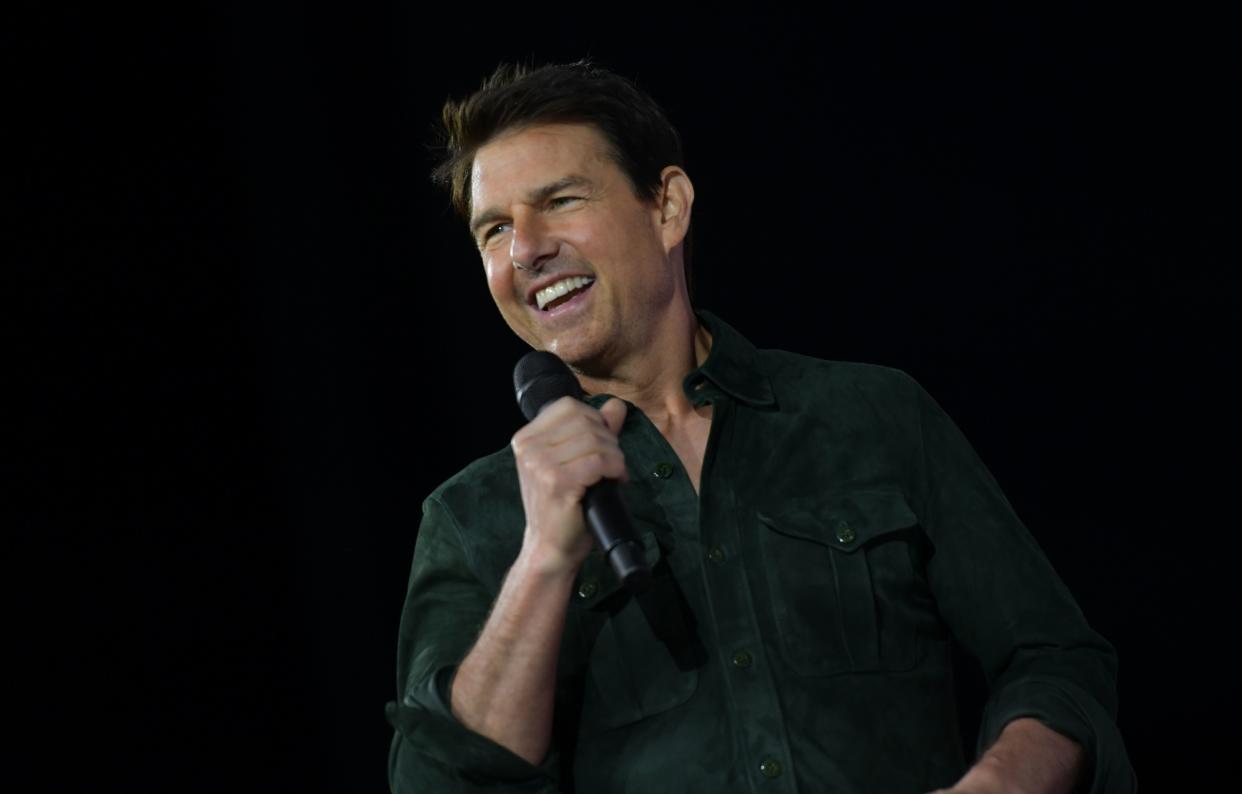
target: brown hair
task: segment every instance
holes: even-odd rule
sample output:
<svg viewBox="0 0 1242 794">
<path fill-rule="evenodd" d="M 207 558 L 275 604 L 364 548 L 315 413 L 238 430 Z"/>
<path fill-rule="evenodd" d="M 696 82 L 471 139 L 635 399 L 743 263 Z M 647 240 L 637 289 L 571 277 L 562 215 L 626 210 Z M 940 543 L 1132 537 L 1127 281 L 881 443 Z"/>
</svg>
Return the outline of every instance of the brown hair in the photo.
<svg viewBox="0 0 1242 794">
<path fill-rule="evenodd" d="M 661 171 L 670 164 L 685 168 L 680 136 L 654 99 L 631 81 L 583 59 L 575 63 L 538 66 L 502 63 L 477 91 L 461 101 L 447 100 L 442 111 L 442 140 L 444 159 L 432 172 L 433 181 L 449 189 L 454 210 L 466 221 L 470 215 L 469 181 L 476 151 L 501 133 L 533 125 L 555 123 L 583 123 L 595 127 L 609 144 L 609 155 L 628 179 L 637 197 L 650 202 L 657 201 L 661 185 Z M 689 287 L 689 235 L 682 248 Z"/>
</svg>

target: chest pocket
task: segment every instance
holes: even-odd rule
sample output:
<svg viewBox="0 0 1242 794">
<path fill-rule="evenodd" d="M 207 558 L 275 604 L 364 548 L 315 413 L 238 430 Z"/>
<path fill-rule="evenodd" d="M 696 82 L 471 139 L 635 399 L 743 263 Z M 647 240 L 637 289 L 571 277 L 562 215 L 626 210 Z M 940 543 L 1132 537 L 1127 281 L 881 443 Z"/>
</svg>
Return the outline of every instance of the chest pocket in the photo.
<svg viewBox="0 0 1242 794">
<path fill-rule="evenodd" d="M 640 535 L 652 577 L 646 591 L 634 596 L 624 589 L 603 557 L 596 550 L 584 563 L 576 581 L 570 607 L 577 656 L 585 665 L 580 726 L 583 737 L 667 711 L 689 699 L 697 687 L 698 670 L 707 658 L 685 598 L 671 574 L 666 553 L 653 533 L 647 532 Z"/>
<path fill-rule="evenodd" d="M 916 517 L 898 491 L 852 491 L 786 505 L 778 511 L 760 511 L 760 543 L 771 604 L 783 655 L 796 671 L 809 676 L 873 670 L 898 671 L 915 667 L 922 653 L 921 631 L 934 619 L 934 606 L 918 561 L 922 536 Z"/>
</svg>

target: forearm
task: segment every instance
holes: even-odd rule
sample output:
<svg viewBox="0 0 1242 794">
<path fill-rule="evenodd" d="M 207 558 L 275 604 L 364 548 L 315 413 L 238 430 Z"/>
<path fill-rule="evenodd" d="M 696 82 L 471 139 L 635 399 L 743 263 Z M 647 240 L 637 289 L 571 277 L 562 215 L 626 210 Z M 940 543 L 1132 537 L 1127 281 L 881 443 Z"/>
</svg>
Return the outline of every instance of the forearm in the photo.
<svg viewBox="0 0 1242 794">
<path fill-rule="evenodd" d="M 539 764 L 547 754 L 551 736 L 558 655 L 574 571 L 548 566 L 525 548 L 510 569 L 491 613 L 475 645 L 459 666 L 451 689 L 451 708 L 460 723 L 500 744 L 532 764 Z"/>
<path fill-rule="evenodd" d="M 995 792 L 1009 794 L 1072 794 L 1084 773 L 1084 752 L 1076 742 L 1048 728 L 1036 719 L 1022 718 L 1009 722 L 999 737 L 959 783 L 950 790 L 954 794 L 988 794 Z"/>
</svg>

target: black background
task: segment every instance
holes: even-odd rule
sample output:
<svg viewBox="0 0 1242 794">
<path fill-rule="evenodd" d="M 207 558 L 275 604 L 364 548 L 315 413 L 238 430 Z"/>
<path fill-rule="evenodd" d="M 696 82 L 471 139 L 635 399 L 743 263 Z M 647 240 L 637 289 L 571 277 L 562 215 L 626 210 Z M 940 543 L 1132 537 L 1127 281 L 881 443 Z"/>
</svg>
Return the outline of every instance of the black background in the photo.
<svg viewBox="0 0 1242 794">
<path fill-rule="evenodd" d="M 1228 721 L 1237 710 L 1235 674 L 1236 481 L 1233 316 L 1238 306 L 1237 19 L 1184 12 L 964 10 L 674 13 L 657 7 L 471 8 L 452 15 L 387 2 L 352 11 L 304 6 L 31 11 L 5 32 L 12 224 L 6 281 L 10 458 L 13 644 L 24 743 L 38 789 L 383 791 L 389 730 L 381 708 L 395 693 L 395 633 L 423 496 L 469 460 L 504 445 L 521 420 L 511 395 L 511 366 L 523 350 L 495 313 L 467 235 L 429 180 L 431 126 L 445 97 L 466 94 L 502 59 L 573 60 L 588 54 L 654 93 L 683 133 L 695 187 L 696 304 L 719 313 L 759 345 L 904 368 L 926 386 L 968 434 L 1096 627 L 1120 650 L 1120 722 L 1145 791 L 1191 790 L 1235 768 Z"/>
</svg>

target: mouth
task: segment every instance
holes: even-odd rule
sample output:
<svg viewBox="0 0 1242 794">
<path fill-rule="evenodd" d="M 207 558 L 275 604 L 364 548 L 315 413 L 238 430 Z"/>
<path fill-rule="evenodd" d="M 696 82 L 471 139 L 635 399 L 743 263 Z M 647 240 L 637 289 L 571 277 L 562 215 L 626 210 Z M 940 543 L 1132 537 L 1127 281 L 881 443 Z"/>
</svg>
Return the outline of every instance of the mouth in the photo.
<svg viewBox="0 0 1242 794">
<path fill-rule="evenodd" d="M 533 296 L 533 302 L 540 311 L 550 311 L 574 298 L 589 289 L 595 279 L 582 276 L 571 276 L 557 281 L 535 292 Z"/>
</svg>

